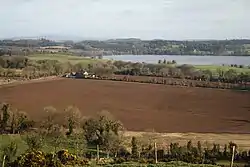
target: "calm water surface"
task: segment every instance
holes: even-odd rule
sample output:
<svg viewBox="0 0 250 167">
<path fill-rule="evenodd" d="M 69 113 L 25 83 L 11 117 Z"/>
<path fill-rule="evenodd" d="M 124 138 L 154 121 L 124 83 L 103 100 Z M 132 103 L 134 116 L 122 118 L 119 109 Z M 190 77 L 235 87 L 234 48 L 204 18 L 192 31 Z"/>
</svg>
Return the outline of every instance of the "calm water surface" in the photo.
<svg viewBox="0 0 250 167">
<path fill-rule="evenodd" d="M 188 56 L 164 55 L 114 55 L 110 56 L 104 56 L 104 59 L 120 60 L 124 61 L 139 62 L 152 63 L 156 63 L 159 61 L 157 60 L 162 60 L 166 59 L 166 61 L 176 60 L 178 64 L 184 64 L 203 65 L 220 65 L 224 64 L 228 65 L 232 64 L 243 65 L 247 66 L 250 65 L 250 57 L 244 56 Z"/>
</svg>

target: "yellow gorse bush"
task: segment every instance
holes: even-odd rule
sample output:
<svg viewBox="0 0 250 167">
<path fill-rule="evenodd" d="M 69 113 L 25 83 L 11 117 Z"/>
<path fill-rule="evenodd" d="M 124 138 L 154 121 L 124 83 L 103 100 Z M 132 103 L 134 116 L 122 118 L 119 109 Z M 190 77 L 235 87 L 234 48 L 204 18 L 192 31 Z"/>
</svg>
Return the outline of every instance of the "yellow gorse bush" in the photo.
<svg viewBox="0 0 250 167">
<path fill-rule="evenodd" d="M 88 163 L 88 161 L 84 159 L 80 159 L 76 157 L 77 156 L 72 154 L 67 150 L 62 150 L 60 151 L 59 151 L 55 154 L 52 153 L 46 154 L 44 152 L 40 151 L 29 151 L 24 154 L 20 155 L 16 160 L 9 165 L 11 167 L 55 167 L 62 167 L 65 165 L 82 165 L 80 166 L 87 165 Z"/>
</svg>

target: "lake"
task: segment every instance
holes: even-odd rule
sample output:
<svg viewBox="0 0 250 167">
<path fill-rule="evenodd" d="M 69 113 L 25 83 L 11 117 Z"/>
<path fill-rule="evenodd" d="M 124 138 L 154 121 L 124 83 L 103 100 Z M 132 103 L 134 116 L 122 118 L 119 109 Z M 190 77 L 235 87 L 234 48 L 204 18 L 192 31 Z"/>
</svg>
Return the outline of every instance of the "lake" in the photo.
<svg viewBox="0 0 250 167">
<path fill-rule="evenodd" d="M 126 61 L 137 62 L 154 63 L 158 63 L 158 60 L 162 60 L 166 59 L 166 61 L 170 61 L 175 60 L 179 64 L 183 64 L 202 65 L 221 65 L 223 64 L 228 65 L 232 64 L 243 65 L 247 66 L 250 65 L 250 57 L 244 56 L 199 56 L 173 55 L 114 55 L 110 56 L 105 56 L 102 58 L 107 59 Z"/>
</svg>

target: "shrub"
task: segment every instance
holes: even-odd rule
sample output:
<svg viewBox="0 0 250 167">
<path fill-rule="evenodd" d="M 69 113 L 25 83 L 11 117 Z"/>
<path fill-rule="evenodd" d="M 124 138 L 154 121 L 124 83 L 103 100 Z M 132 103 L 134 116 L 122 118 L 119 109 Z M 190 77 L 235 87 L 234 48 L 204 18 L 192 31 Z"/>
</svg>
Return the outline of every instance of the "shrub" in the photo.
<svg viewBox="0 0 250 167">
<path fill-rule="evenodd" d="M 72 155 L 67 151 L 69 150 L 61 150 L 57 152 L 57 157 L 58 157 L 62 164 L 68 164 L 66 163 L 71 162 L 75 160 L 76 160 L 76 156 Z"/>
<path fill-rule="evenodd" d="M 143 158 L 139 160 L 139 164 L 140 163 L 144 164 L 147 163 L 147 159 Z"/>
<path fill-rule="evenodd" d="M 137 137 L 132 137 L 131 143 L 132 149 L 132 158 L 133 158 L 135 159 L 139 157 L 138 146 L 138 142 L 136 138 Z"/>
<path fill-rule="evenodd" d="M 46 161 L 46 165 L 50 167 L 63 167 L 62 163 L 61 162 L 56 156 L 55 154 L 51 153 L 47 154 L 45 157 Z"/>
<path fill-rule="evenodd" d="M 25 166 L 34 167 L 44 167 L 46 164 L 45 154 L 43 152 L 39 151 L 29 151 L 24 154 L 19 156 L 14 162 L 9 165 L 12 167 L 27 167 Z"/>
<path fill-rule="evenodd" d="M 79 159 L 75 156 L 77 155 L 74 155 L 68 152 L 68 150 L 61 150 L 57 152 L 57 156 L 60 161 L 63 165 L 86 165 L 88 164 L 88 160 L 83 159 Z"/>
<path fill-rule="evenodd" d="M 118 158 L 117 157 L 114 161 L 114 163 L 119 164 L 126 162 L 126 159 L 122 157 Z"/>
<path fill-rule="evenodd" d="M 88 164 L 88 161 L 84 159 L 77 159 L 75 155 L 70 154 L 67 150 L 62 150 L 60 151 L 56 154 L 51 154 L 53 153 L 46 154 L 43 152 L 39 151 L 29 150 L 24 154 L 20 155 L 14 162 L 10 163 L 9 167 L 49 167 L 62 167 L 65 165 L 78 165 L 83 166 Z"/>
<path fill-rule="evenodd" d="M 98 162 L 99 165 L 112 164 L 114 164 L 115 163 L 113 159 L 109 158 L 100 158 Z"/>
<path fill-rule="evenodd" d="M 29 150 L 38 150 L 42 148 L 43 142 L 42 138 L 38 135 L 34 133 L 32 134 L 30 134 L 26 136 L 24 140 L 25 140 L 25 141 L 28 146 Z"/>
<path fill-rule="evenodd" d="M 52 153 L 46 154 L 44 152 L 38 151 L 29 151 L 24 154 L 20 155 L 15 161 L 9 164 L 10 167 L 45 167 L 49 166 L 50 167 L 63 167 L 63 165 L 59 159 L 53 154 Z"/>
<path fill-rule="evenodd" d="M 147 163 L 151 164 L 155 163 L 155 160 L 151 158 L 147 160 Z"/>
<path fill-rule="evenodd" d="M 7 163 L 11 162 L 16 155 L 17 151 L 17 144 L 14 142 L 13 142 L 9 143 L 10 144 L 4 146 L 1 148 L 3 152 L 3 156 L 5 156 L 4 162 L 2 163 Z"/>
</svg>

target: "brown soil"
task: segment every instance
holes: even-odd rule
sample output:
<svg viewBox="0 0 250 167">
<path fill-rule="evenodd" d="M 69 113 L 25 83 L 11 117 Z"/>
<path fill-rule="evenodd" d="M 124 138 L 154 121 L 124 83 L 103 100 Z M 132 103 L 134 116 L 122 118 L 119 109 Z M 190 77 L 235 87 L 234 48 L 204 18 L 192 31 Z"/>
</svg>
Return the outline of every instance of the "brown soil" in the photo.
<svg viewBox="0 0 250 167">
<path fill-rule="evenodd" d="M 62 79 L 61 77 L 53 76 L 47 76 L 49 77 L 44 77 L 33 79 L 29 79 L 31 80 L 22 78 L 14 79 L 10 79 L 10 81 L 8 81 L 8 78 L 0 78 L 0 87 L 10 86 L 11 84 L 11 86 L 15 85 L 24 84 L 38 82 L 48 81 L 49 79 L 49 81 L 53 80 L 57 80 Z"/>
<path fill-rule="evenodd" d="M 185 88 L 162 85 L 145 84 L 122 82 L 76 79 L 61 79 L 56 80 L 17 85 L 10 85 L 0 88 L 0 101 L 10 103 L 15 107 L 29 113 L 33 119 L 41 119 L 43 115 L 43 108 L 47 106 L 52 106 L 61 111 L 69 105 L 75 105 L 81 110 L 82 114 L 87 116 L 106 109 L 123 122 L 125 126 L 128 130 L 139 131 L 143 131 L 154 130 L 158 132 L 199 132 L 203 133 L 208 132 L 219 133 L 223 132 L 236 133 L 250 133 L 250 92 L 200 88 Z"/>
</svg>

